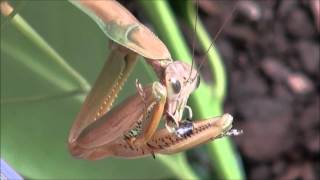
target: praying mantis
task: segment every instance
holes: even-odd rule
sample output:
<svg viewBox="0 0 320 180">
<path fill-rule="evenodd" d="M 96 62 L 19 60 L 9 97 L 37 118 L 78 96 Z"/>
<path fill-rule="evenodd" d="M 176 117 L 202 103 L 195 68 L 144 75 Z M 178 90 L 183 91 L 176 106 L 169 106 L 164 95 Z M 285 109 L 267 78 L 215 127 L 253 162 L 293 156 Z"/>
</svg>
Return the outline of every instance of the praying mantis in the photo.
<svg viewBox="0 0 320 180">
<path fill-rule="evenodd" d="M 171 154 L 183 151 L 226 135 L 238 135 L 238 131 L 232 128 L 233 117 L 228 113 L 221 116 L 192 122 L 192 109 L 186 104 L 191 93 L 196 90 L 200 82 L 199 73 L 190 65 L 180 61 L 173 61 L 167 48 L 157 36 L 135 18 L 129 11 L 116 1 L 93 1 L 79 0 L 70 2 L 84 10 L 90 16 L 96 19 L 112 41 L 110 45 L 110 53 L 102 70 L 92 89 L 86 98 L 71 128 L 68 141 L 69 150 L 72 155 L 78 158 L 93 160 L 109 157 L 136 158 L 158 154 Z M 129 97 L 116 107 L 110 108 L 137 61 L 138 56 L 142 56 L 155 72 L 160 80 L 144 86 L 137 80 L 136 85 L 137 93 Z M 158 128 L 162 118 L 166 127 Z M 187 111 L 189 115 L 186 119 L 183 114 Z M 105 77 L 115 77 L 113 79 Z"/>
</svg>

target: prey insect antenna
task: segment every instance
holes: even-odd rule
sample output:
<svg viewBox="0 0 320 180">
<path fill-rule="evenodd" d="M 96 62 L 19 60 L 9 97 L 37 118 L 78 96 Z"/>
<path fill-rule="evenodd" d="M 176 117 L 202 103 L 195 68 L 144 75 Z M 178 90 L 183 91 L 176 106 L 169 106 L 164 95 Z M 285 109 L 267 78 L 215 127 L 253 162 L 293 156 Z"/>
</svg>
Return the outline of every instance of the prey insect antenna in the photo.
<svg viewBox="0 0 320 180">
<path fill-rule="evenodd" d="M 194 64 L 195 58 L 194 60 L 195 50 L 195 34 L 197 33 L 197 29 L 198 13 L 199 6 L 198 4 L 198 0 L 196 0 L 196 14 L 195 25 L 192 38 L 192 62 L 189 76 L 187 81 L 189 81 L 190 77 L 191 77 L 192 71 Z"/>
<path fill-rule="evenodd" d="M 204 56 L 201 60 L 198 68 L 198 72 L 200 71 L 204 63 L 204 61 L 207 56 L 209 51 L 214 45 L 214 43 L 221 33 L 222 31 L 225 27 L 232 17 L 234 13 L 234 12 L 236 9 L 238 3 L 237 1 L 233 8 L 230 14 L 224 21 L 221 27 L 216 34 L 213 39 L 210 45 L 206 51 L 205 52 Z"/>
</svg>

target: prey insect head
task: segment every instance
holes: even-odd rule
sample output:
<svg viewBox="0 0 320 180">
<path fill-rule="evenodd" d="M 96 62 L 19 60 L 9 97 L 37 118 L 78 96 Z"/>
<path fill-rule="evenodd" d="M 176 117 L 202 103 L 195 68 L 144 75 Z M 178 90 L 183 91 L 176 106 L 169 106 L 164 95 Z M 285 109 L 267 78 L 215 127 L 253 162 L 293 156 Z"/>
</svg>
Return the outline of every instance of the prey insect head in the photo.
<svg viewBox="0 0 320 180">
<path fill-rule="evenodd" d="M 190 76 L 190 72 L 191 66 L 187 64 L 180 61 L 175 62 L 171 63 L 166 67 L 165 72 L 165 85 L 167 89 L 166 116 L 167 121 L 166 124 L 167 128 L 175 129 L 175 127 L 179 127 L 179 123 L 183 118 L 183 113 L 187 107 L 187 101 L 190 95 L 199 85 L 200 80 L 198 76 L 199 76 L 196 69 L 193 69 Z M 190 111 L 190 107 L 188 110 Z"/>
<path fill-rule="evenodd" d="M 191 121 L 185 120 L 183 122 L 182 120 L 179 124 L 179 126 L 180 127 L 176 128 L 175 132 L 178 137 L 180 138 L 184 136 L 186 136 L 192 133 L 193 127 L 193 123 Z"/>
</svg>

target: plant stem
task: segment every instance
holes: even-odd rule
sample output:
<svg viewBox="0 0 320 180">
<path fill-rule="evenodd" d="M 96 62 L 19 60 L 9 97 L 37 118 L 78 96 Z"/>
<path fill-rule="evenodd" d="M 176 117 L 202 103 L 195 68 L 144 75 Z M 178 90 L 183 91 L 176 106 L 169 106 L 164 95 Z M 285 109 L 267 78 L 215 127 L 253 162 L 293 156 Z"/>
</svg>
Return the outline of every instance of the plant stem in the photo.
<svg viewBox="0 0 320 180">
<path fill-rule="evenodd" d="M 85 92 L 89 91 L 90 87 L 90 84 L 72 67 L 47 43 L 28 23 L 28 22 L 23 19 L 17 12 L 10 20 L 11 23 L 24 35 L 37 46 L 37 47 L 43 51 L 50 57 L 76 81 L 79 85 L 81 89 Z M 14 9 L 12 7 L 8 2 L 4 1 L 0 3 L 0 7 L 1 13 L 5 16 L 10 16 L 11 13 L 14 13 Z"/>
</svg>

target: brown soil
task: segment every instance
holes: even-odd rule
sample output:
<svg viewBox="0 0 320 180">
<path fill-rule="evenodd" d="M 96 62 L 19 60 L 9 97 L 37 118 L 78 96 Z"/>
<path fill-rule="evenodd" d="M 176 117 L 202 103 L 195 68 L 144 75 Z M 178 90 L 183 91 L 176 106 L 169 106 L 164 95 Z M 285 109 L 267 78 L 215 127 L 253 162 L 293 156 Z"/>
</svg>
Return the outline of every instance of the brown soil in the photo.
<svg viewBox="0 0 320 180">
<path fill-rule="evenodd" d="M 228 95 L 225 106 L 225 111 L 235 115 L 235 126 L 244 130 L 244 135 L 234 138 L 245 164 L 245 170 L 249 179 L 318 179 L 320 170 L 319 156 L 320 152 L 320 139 L 319 98 L 320 80 L 319 63 L 320 59 L 319 46 L 319 31 L 316 27 L 316 23 L 319 18 L 319 12 L 314 10 L 315 0 L 296 1 L 291 0 L 287 1 L 239 1 L 232 20 L 224 30 L 216 42 L 218 48 L 226 64 L 229 77 Z M 221 24 L 228 14 L 224 13 L 233 8 L 234 3 L 223 3 L 223 8 L 229 10 L 216 13 L 204 10 L 209 6 L 200 4 L 200 8 L 204 13 L 203 18 L 213 36 L 220 26 L 211 26 L 213 19 L 217 19 Z M 220 5 L 215 1 L 206 1 L 215 7 Z"/>
</svg>

